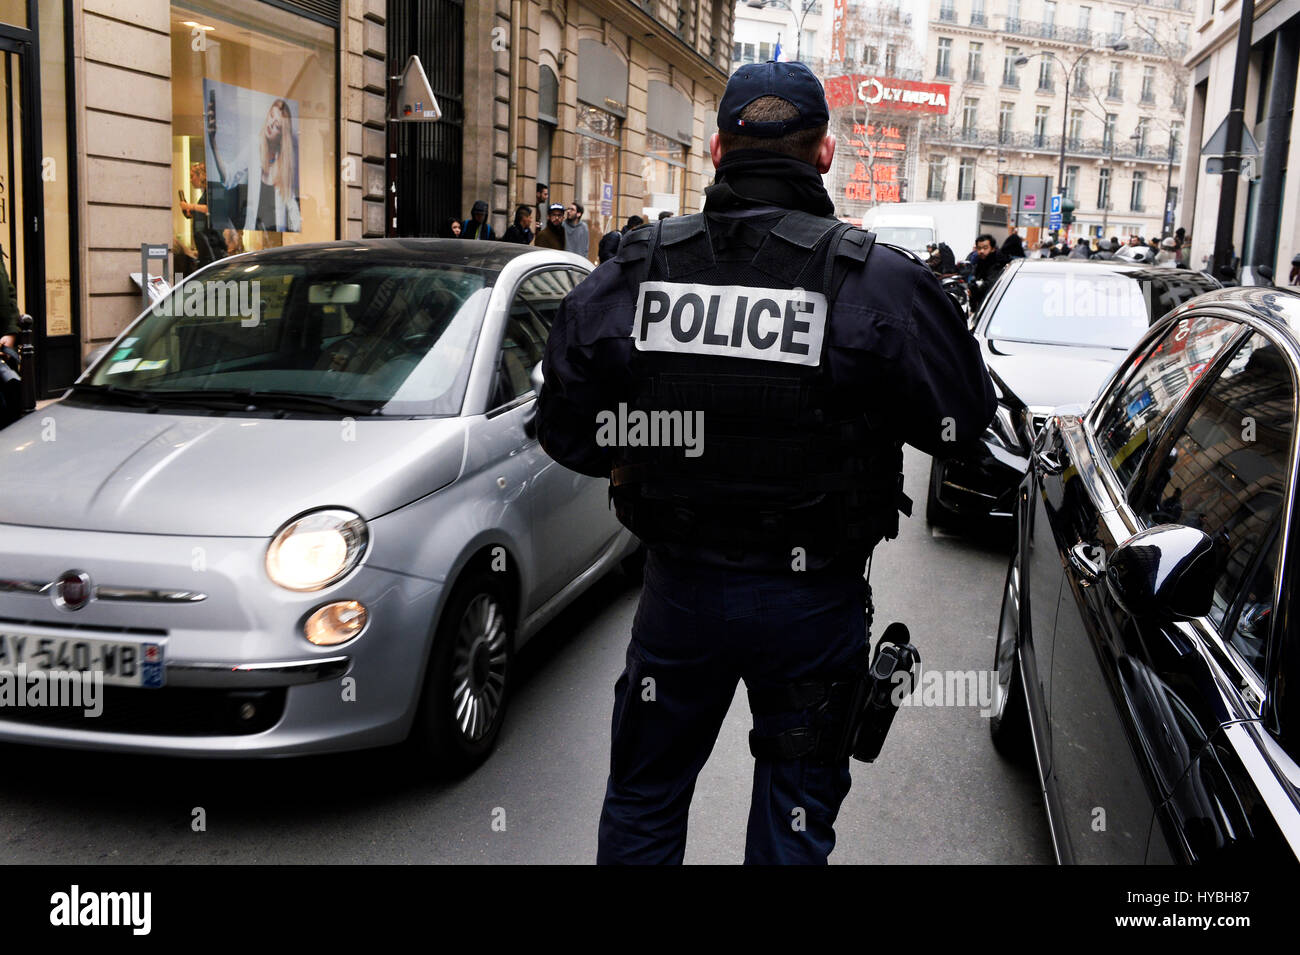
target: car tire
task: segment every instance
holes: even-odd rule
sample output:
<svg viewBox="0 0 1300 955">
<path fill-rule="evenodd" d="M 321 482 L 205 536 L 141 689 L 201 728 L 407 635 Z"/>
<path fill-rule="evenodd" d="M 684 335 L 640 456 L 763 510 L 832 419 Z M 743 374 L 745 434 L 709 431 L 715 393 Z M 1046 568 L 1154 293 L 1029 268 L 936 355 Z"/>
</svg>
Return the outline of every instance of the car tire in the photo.
<svg viewBox="0 0 1300 955">
<path fill-rule="evenodd" d="M 1028 764 L 1032 755 L 1032 738 L 1028 720 L 1027 702 L 1019 668 L 1017 648 L 1019 639 L 1021 578 L 1019 553 L 1012 556 L 1008 570 L 995 643 L 993 672 L 994 680 L 993 700 L 989 724 L 993 744 L 1000 754 L 1015 763 Z"/>
<path fill-rule="evenodd" d="M 931 458 L 930 472 L 926 506 L 926 520 L 929 525 L 941 528 L 951 527 L 955 523 L 956 515 L 942 503 L 939 497 L 939 491 L 941 476 L 937 459 Z"/>
<path fill-rule="evenodd" d="M 505 576 L 478 570 L 459 581 L 445 607 L 435 633 L 421 699 L 410 741 L 433 775 L 453 778 L 465 775 L 485 761 L 495 747 L 506 713 L 510 687 L 510 666 L 513 661 L 514 614 Z"/>
</svg>

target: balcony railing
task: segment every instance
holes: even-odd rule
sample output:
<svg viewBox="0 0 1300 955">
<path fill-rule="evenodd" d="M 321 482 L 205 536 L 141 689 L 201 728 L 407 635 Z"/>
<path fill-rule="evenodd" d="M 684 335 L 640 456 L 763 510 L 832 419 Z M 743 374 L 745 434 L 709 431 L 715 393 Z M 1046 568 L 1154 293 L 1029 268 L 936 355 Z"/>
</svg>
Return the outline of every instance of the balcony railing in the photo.
<svg viewBox="0 0 1300 955">
<path fill-rule="evenodd" d="M 1064 42 L 1088 46 L 1098 45 L 1099 35 L 1089 29 L 1015 18 L 1007 18 L 1005 33 L 1042 39 L 1052 39 Z"/>
<path fill-rule="evenodd" d="M 955 8 L 947 8 L 941 7 L 939 11 L 939 20 L 945 22 L 956 22 L 957 18 Z"/>
<path fill-rule="evenodd" d="M 936 68 L 935 77 L 941 79 L 952 79 L 952 72 L 950 67 L 945 64 L 941 64 Z"/>
<path fill-rule="evenodd" d="M 1077 81 L 1071 85 L 1071 96 L 1078 98 L 1085 98 L 1091 95 L 1091 87 L 1085 82 L 1081 83 Z"/>
<path fill-rule="evenodd" d="M 1049 78 L 1045 80 L 1040 78 L 1036 88 L 1037 93 L 1038 92 L 1054 93 L 1055 88 L 1054 81 Z"/>
<path fill-rule="evenodd" d="M 1060 135 L 969 126 L 957 126 L 950 129 L 941 125 L 927 126 L 923 134 L 928 143 L 991 147 L 1001 147 L 1006 149 L 1059 154 L 1061 142 Z M 1125 138 L 1115 144 L 1113 155 L 1116 160 L 1143 160 L 1149 162 L 1166 162 L 1168 158 L 1168 147 L 1140 146 Z M 1066 137 L 1066 156 L 1109 158 L 1112 154 L 1111 143 L 1105 139 L 1088 139 Z M 1182 147 L 1176 147 L 1173 161 L 1178 164 L 1182 159 Z"/>
<path fill-rule="evenodd" d="M 966 76 L 966 82 L 974 84 L 983 84 L 985 81 L 985 75 L 983 70 L 972 70 L 968 69 Z"/>
<path fill-rule="evenodd" d="M 1020 85 L 1019 76 L 1008 76 L 1005 72 L 1000 83 L 1002 87 L 1010 89 L 1019 89 Z"/>
<path fill-rule="evenodd" d="M 1121 87 L 1112 85 L 1108 87 L 1107 94 L 1107 99 L 1115 101 L 1122 101 L 1123 99 Z"/>
<path fill-rule="evenodd" d="M 970 18 L 970 25 L 976 27 L 983 27 L 987 26 L 987 15 L 983 13 L 971 13 Z"/>
<path fill-rule="evenodd" d="M 1141 94 L 1139 102 L 1143 105 L 1153 105 L 1155 102 L 1155 96 L 1153 92 L 1145 91 Z"/>
</svg>

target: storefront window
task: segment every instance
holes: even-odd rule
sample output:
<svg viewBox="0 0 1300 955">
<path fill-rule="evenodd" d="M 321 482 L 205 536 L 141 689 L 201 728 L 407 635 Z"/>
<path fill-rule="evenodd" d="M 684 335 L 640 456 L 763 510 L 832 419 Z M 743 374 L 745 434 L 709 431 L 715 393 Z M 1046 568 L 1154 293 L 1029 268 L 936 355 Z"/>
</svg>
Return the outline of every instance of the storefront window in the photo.
<svg viewBox="0 0 1300 955">
<path fill-rule="evenodd" d="M 577 133 L 577 153 L 575 165 L 575 193 L 584 206 L 591 236 L 591 248 L 595 248 L 602 234 L 618 227 L 617 195 L 619 164 L 620 120 L 614 114 L 579 103 Z"/>
<path fill-rule="evenodd" d="M 337 179 L 336 64 L 333 29 L 265 4 L 195 2 L 172 6 L 173 126 L 173 179 L 178 202 L 174 214 L 177 272 L 187 273 L 229 254 L 297 243 L 332 240 L 337 237 Z"/>
<path fill-rule="evenodd" d="M 653 132 L 647 132 L 646 152 L 642 165 L 644 192 L 642 216 L 648 221 L 655 218 L 664 211 L 677 215 L 681 213 L 684 197 L 686 162 L 686 146 Z"/>
</svg>

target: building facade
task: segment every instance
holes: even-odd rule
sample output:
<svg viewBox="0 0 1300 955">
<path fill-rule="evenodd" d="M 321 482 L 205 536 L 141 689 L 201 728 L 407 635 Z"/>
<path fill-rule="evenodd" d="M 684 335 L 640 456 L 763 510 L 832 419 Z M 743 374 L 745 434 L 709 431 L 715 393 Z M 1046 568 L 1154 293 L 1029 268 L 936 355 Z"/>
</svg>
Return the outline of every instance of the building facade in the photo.
<svg viewBox="0 0 1300 955">
<path fill-rule="evenodd" d="M 975 199 L 1007 203 L 1031 242 L 1045 229 L 1049 196 L 1061 186 L 1076 206 L 1073 234 L 1158 236 L 1172 231 L 1179 220 L 1179 189 L 1190 76 L 1183 62 L 1191 41 L 1193 0 L 931 0 L 925 77 L 951 84 L 950 112 L 928 124 L 922 148 L 923 196 L 934 199 Z"/>
<path fill-rule="evenodd" d="M 1292 258 L 1300 252 L 1300 182 L 1287 169 L 1300 167 L 1300 138 L 1292 134 L 1297 100 L 1297 66 L 1300 61 L 1300 0 L 1260 0 L 1256 3 L 1246 88 L 1245 125 L 1259 151 L 1239 181 L 1231 237 L 1235 255 L 1245 267 L 1267 266 L 1275 271 L 1278 284 L 1286 283 Z M 1221 155 L 1213 140 L 1228 114 L 1240 17 L 1240 3 L 1204 0 L 1198 6 L 1194 47 L 1188 57 L 1193 83 L 1186 122 L 1192 149 L 1184 177 L 1185 206 L 1192 222 L 1191 265 L 1208 269 L 1215 242 L 1222 177 L 1206 168 Z"/>
<path fill-rule="evenodd" d="M 79 374 L 84 352 L 113 338 L 141 311 L 141 245 L 163 248 L 172 277 L 233 252 L 377 233 L 382 229 L 385 6 L 381 0 L 5 0 L 0 5 L 4 139 L 9 147 L 0 158 L 0 243 L 23 310 L 35 319 L 39 394 L 56 395 Z M 274 186 L 259 190 L 269 153 L 276 157 Z"/>
<path fill-rule="evenodd" d="M 539 182 L 548 185 L 550 202 L 582 202 L 590 238 L 589 257 L 594 260 L 600 236 L 636 215 L 649 220 L 665 211 L 678 214 L 698 211 L 713 173 L 706 143 L 716 128 L 716 110 L 728 76 L 732 22 L 731 4 L 714 0 L 492 0 L 463 7 L 463 166 L 455 206 L 436 211 L 441 219 L 467 216 L 475 200 L 487 200 L 498 235 L 512 220 L 515 206 L 535 204 Z M 399 233 L 412 229 L 399 213 Z"/>
</svg>

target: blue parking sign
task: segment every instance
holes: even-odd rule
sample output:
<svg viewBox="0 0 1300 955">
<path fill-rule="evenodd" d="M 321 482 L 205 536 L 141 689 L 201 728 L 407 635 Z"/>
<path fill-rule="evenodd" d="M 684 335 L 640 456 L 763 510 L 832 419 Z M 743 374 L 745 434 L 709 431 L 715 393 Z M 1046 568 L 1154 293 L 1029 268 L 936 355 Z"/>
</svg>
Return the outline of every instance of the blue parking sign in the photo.
<svg viewBox="0 0 1300 955">
<path fill-rule="evenodd" d="M 1062 223 L 1062 194 L 1055 194 L 1051 196 L 1049 212 L 1049 230 L 1055 231 L 1060 230 Z"/>
</svg>

